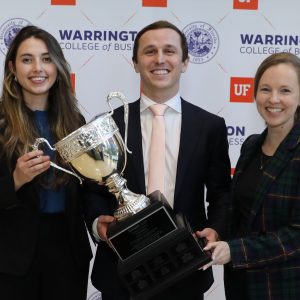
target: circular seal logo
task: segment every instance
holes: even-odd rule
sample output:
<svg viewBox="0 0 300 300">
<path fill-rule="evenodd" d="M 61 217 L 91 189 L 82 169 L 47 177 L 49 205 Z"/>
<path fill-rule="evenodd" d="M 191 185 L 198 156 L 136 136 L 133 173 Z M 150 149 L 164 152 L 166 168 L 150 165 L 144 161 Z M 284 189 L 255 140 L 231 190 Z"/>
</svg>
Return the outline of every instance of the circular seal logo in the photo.
<svg viewBox="0 0 300 300">
<path fill-rule="evenodd" d="M 203 22 L 194 22 L 184 27 L 183 32 L 186 36 L 190 57 L 190 61 L 193 63 L 200 64 L 205 63 L 212 59 L 216 54 L 218 50 L 219 46 L 219 37 L 217 32 L 212 26 L 207 23 Z"/>
<path fill-rule="evenodd" d="M 12 41 L 18 32 L 24 27 L 31 24 L 30 22 L 22 18 L 13 18 L 15 19 L 10 19 L 1 25 L 0 30 L 0 49 L 5 56 Z"/>
<path fill-rule="evenodd" d="M 88 300 L 101 300 L 102 299 L 101 294 L 101 293 L 97 291 L 93 293 L 88 297 Z"/>
</svg>

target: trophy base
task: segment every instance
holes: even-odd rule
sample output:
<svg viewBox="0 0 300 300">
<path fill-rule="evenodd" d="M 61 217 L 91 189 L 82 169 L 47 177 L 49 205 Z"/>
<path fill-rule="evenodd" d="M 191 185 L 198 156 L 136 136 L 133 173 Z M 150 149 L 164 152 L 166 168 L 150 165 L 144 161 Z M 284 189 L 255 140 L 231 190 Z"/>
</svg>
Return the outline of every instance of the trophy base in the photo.
<svg viewBox="0 0 300 300">
<path fill-rule="evenodd" d="M 108 239 L 109 243 L 119 257 L 118 270 L 119 277 L 127 288 L 133 299 L 147 299 L 152 296 L 177 282 L 202 266 L 211 261 L 210 254 L 203 250 L 204 244 L 203 239 L 196 239 L 193 234 L 189 224 L 183 215 L 175 214 L 163 195 L 158 191 L 149 194 L 151 204 L 144 209 L 122 221 L 112 224 L 108 229 Z"/>
<path fill-rule="evenodd" d="M 190 232 L 184 228 L 179 228 L 157 243 L 150 245 L 148 248 L 125 261 L 119 261 L 118 266 L 118 273 L 123 283 L 127 288 L 133 299 L 140 300 L 145 300 L 179 281 L 210 261 L 211 259 L 209 254 L 203 251 L 203 247 L 202 240 L 196 240 Z"/>
</svg>

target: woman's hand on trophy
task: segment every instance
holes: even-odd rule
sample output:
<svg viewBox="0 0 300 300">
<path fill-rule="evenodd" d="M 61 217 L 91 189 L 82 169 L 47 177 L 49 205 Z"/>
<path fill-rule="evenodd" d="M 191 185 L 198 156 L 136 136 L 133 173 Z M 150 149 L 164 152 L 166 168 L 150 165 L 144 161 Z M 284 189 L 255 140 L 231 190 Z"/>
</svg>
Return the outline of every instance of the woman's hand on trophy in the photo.
<svg viewBox="0 0 300 300">
<path fill-rule="evenodd" d="M 202 269 L 205 270 L 209 267 L 213 265 L 223 265 L 231 261 L 230 247 L 229 246 L 227 242 L 223 241 L 219 241 L 217 242 L 212 242 L 207 244 L 204 249 L 206 251 L 211 251 L 212 253 L 212 257 L 211 255 L 212 260 L 211 262 L 205 265 L 204 265 Z"/>
<path fill-rule="evenodd" d="M 97 225 L 97 232 L 99 236 L 102 241 L 106 241 L 107 243 L 107 231 L 109 224 L 115 221 L 115 219 L 113 216 L 107 215 L 102 215 L 98 218 Z"/>
<path fill-rule="evenodd" d="M 50 156 L 43 156 L 43 151 L 39 150 L 34 150 L 36 151 L 29 152 L 25 154 L 18 158 L 15 170 L 14 169 L 13 175 L 14 183 L 16 191 L 25 184 L 31 181 L 38 175 L 46 171 L 50 166 Z"/>
</svg>

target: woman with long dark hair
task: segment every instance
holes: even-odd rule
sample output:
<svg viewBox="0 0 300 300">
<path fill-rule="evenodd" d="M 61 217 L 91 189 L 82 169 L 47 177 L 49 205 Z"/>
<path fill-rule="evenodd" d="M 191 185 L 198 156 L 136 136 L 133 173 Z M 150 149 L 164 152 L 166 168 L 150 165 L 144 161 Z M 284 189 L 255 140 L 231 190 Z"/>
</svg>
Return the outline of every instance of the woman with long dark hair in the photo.
<svg viewBox="0 0 300 300">
<path fill-rule="evenodd" d="M 57 41 L 51 34 L 35 26 L 23 27 L 11 43 L 5 59 L 3 88 L 0 104 L 0 188 L 1 192 L 0 205 L 0 297 L 7 300 L 48 300 L 71 299 L 85 300 L 86 296 L 89 265 L 91 254 L 90 246 L 81 211 L 81 195 L 84 191 L 76 178 L 50 167 L 50 160 L 66 168 L 64 161 L 57 155 L 45 147 L 41 150 L 31 150 L 36 137 L 44 137 L 53 145 L 85 123 L 80 113 L 72 90 L 69 66 Z"/>
</svg>

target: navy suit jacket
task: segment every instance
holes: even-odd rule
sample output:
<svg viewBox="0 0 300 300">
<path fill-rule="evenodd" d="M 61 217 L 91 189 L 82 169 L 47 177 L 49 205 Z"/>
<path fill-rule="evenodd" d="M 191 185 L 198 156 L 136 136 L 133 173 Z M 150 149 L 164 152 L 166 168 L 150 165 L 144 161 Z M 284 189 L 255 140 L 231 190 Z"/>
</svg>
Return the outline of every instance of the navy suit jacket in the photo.
<svg viewBox="0 0 300 300">
<path fill-rule="evenodd" d="M 174 211 L 185 214 L 193 230 L 200 230 L 206 227 L 214 228 L 222 236 L 225 232 L 225 221 L 230 183 L 230 163 L 228 153 L 227 130 L 223 119 L 187 102 L 182 99 L 182 122 L 174 201 Z M 129 190 L 135 193 L 142 194 L 146 193 L 143 161 L 142 140 L 140 117 L 140 100 L 129 104 L 128 148 L 133 152 L 127 156 L 127 163 L 124 173 Z M 101 291 L 117 290 L 118 280 L 116 272 L 117 257 L 107 245 L 106 243 L 100 242 L 96 254 L 92 275 L 92 281 L 94 286 Z M 104 191 L 100 196 L 99 192 L 87 205 L 87 223 L 90 229 L 94 219 L 100 215 L 111 215 L 116 204 L 113 196 Z M 211 269 L 204 271 L 197 271 L 189 277 L 190 286 L 186 288 L 194 288 L 196 293 L 203 293 L 210 287 L 213 281 Z M 115 111 L 113 117 L 123 137 L 125 128 L 123 106 Z M 206 200 L 208 204 L 207 217 L 205 209 L 205 186 L 207 189 Z"/>
</svg>

